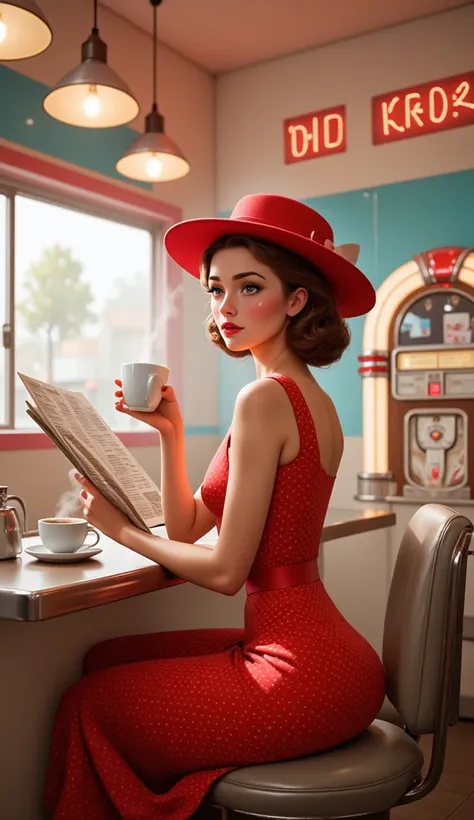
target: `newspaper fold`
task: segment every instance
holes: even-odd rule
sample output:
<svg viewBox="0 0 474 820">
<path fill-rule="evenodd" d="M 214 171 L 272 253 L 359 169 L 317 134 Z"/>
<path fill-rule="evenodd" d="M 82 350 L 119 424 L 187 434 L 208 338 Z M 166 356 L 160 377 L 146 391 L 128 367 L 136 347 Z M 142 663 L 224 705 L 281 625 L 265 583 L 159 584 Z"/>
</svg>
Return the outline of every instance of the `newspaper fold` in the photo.
<svg viewBox="0 0 474 820">
<path fill-rule="evenodd" d="M 48 436 L 80 473 L 87 477 L 108 500 L 129 517 L 136 526 L 146 531 L 164 522 L 160 491 L 145 471 L 82 393 L 61 389 L 55 386 L 19 373 L 18 374 L 35 404 L 26 401 L 27 413 Z"/>
</svg>

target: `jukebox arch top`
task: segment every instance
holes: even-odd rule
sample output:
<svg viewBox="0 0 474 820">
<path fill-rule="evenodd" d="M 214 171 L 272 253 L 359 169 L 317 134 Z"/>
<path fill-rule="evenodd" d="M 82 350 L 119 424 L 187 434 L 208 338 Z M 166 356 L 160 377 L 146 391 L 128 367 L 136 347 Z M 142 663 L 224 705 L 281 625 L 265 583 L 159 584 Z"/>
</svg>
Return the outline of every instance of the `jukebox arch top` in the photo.
<svg viewBox="0 0 474 820">
<path fill-rule="evenodd" d="M 359 373 L 362 378 L 363 422 L 363 468 L 358 477 L 358 498 L 366 500 L 383 499 L 398 492 L 425 497 L 448 497 L 462 485 L 465 498 L 470 461 L 474 461 L 474 450 L 468 448 L 469 415 L 474 420 L 474 345 L 474 252 L 473 248 L 443 247 L 424 252 L 395 270 L 378 288 L 376 305 L 365 321 L 363 340 L 364 351 L 359 357 Z M 455 450 L 462 463 L 463 482 L 448 483 L 448 472 L 452 476 L 452 461 Z M 413 470 L 407 462 L 408 435 L 413 443 L 411 456 L 415 462 L 423 453 L 424 467 Z M 449 445 L 454 423 L 458 443 Z M 426 449 L 427 430 L 433 430 L 429 440 L 434 447 Z M 469 437 L 474 441 L 474 428 Z M 401 438 L 404 442 L 404 453 L 401 447 Z"/>
</svg>

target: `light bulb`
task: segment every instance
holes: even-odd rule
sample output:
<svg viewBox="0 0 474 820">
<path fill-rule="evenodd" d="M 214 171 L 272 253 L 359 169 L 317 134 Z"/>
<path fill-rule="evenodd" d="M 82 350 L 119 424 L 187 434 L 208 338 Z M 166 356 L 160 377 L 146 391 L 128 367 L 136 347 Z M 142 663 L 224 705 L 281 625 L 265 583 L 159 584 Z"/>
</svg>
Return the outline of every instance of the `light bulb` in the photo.
<svg viewBox="0 0 474 820">
<path fill-rule="evenodd" d="M 0 13 L 0 43 L 4 42 L 7 37 L 8 31 L 7 27 Z"/>
<path fill-rule="evenodd" d="M 86 116 L 92 119 L 97 117 L 102 111 L 102 104 L 97 92 L 97 86 L 90 86 L 88 93 L 83 102 L 83 109 Z"/>
<path fill-rule="evenodd" d="M 149 178 L 154 179 L 160 179 L 163 169 L 163 162 L 155 155 L 153 153 L 146 163 L 146 171 Z"/>
</svg>

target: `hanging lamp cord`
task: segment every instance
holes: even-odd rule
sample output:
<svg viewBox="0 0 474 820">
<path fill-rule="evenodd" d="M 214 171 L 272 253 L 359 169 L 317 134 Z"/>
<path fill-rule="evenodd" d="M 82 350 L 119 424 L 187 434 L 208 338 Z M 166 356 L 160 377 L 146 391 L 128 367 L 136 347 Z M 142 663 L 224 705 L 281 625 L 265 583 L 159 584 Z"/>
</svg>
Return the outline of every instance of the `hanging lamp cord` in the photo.
<svg viewBox="0 0 474 820">
<path fill-rule="evenodd" d="M 162 0 L 150 0 L 153 10 L 153 105 L 152 107 L 153 111 L 157 111 L 157 7 L 161 4 Z"/>
<path fill-rule="evenodd" d="M 157 102 L 157 7 L 154 3 L 153 12 L 153 106 L 156 110 Z"/>
<path fill-rule="evenodd" d="M 93 34 L 97 35 L 98 33 L 97 21 L 98 13 L 98 0 L 94 0 L 93 7 L 94 7 L 93 14 Z"/>
</svg>

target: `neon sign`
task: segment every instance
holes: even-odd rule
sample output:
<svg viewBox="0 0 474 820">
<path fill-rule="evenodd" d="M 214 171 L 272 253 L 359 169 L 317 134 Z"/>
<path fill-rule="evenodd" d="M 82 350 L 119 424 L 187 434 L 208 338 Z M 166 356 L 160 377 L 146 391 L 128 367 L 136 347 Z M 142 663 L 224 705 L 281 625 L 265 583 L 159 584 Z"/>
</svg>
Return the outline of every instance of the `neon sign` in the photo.
<svg viewBox="0 0 474 820">
<path fill-rule="evenodd" d="M 373 144 L 380 144 L 459 127 L 474 123 L 474 71 L 388 93 L 372 98 L 372 118 Z"/>
<path fill-rule="evenodd" d="M 346 151 L 346 122 L 345 105 L 332 108 L 314 112 L 289 119 L 284 121 L 284 141 L 285 163 L 288 164 Z"/>
</svg>

